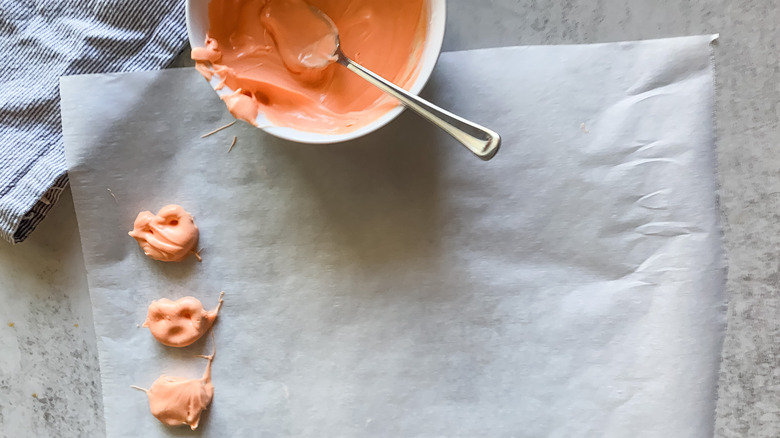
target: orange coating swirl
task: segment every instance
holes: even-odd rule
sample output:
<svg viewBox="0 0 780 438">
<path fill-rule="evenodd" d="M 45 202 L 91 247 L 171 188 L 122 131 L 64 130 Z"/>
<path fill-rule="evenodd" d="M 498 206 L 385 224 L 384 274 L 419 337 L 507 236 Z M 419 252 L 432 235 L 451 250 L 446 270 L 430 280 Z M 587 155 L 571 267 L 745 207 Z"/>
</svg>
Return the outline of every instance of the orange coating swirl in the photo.
<svg viewBox="0 0 780 438">
<path fill-rule="evenodd" d="M 192 216 L 179 205 L 167 205 L 160 210 L 157 215 L 147 211 L 140 212 L 135 220 L 133 230 L 128 233 L 131 237 L 135 238 L 139 245 L 147 256 L 155 260 L 167 262 L 184 260 L 191 252 L 199 258 L 194 250 L 198 242 L 199 236 L 199 231 Z"/>
<path fill-rule="evenodd" d="M 202 377 L 198 379 L 187 379 L 182 377 L 160 376 L 152 385 L 150 389 L 146 389 L 135 386 L 130 387 L 143 391 L 147 394 L 152 415 L 165 425 L 172 426 L 188 425 L 193 431 L 198 428 L 202 412 L 207 409 L 213 399 L 214 389 L 211 379 L 211 371 L 212 363 L 216 353 L 216 348 L 211 356 L 197 356 L 208 359 L 208 365 Z"/>
<path fill-rule="evenodd" d="M 162 344 L 171 347 L 185 347 L 191 345 L 199 339 L 210 329 L 217 317 L 223 302 L 224 292 L 221 292 L 217 307 L 212 311 L 206 311 L 199 299 L 190 296 L 181 298 L 175 301 L 165 298 L 153 301 L 148 308 L 147 317 L 142 327 L 149 328 L 152 335 Z"/>
</svg>

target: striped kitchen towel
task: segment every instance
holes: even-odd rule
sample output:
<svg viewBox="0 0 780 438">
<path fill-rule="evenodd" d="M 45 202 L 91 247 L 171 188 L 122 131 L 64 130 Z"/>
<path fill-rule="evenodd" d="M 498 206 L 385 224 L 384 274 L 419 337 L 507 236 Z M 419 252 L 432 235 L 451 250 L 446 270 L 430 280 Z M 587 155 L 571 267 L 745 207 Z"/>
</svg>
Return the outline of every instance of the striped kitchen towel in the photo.
<svg viewBox="0 0 780 438">
<path fill-rule="evenodd" d="M 59 77 L 66 75 L 156 69 L 168 66 L 186 44 L 184 0 L 0 0 L 0 45 L 3 55 L 0 70 L 0 237 L 12 243 L 19 243 L 27 237 L 47 214 L 68 182 L 64 154 L 59 106 Z"/>
</svg>

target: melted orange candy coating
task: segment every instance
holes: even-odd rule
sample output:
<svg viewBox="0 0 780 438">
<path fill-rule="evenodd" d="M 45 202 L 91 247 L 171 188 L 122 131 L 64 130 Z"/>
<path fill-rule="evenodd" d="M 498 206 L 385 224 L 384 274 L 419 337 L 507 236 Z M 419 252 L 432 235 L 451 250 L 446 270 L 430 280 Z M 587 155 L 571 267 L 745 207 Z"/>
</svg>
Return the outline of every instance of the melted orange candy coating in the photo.
<svg viewBox="0 0 780 438">
<path fill-rule="evenodd" d="M 325 68 L 308 71 L 296 67 L 296 58 L 303 65 L 324 57 L 333 45 L 333 41 L 305 8 L 302 0 L 210 0 L 209 5 L 209 26 L 206 47 L 193 49 L 190 56 L 197 62 L 198 70 L 209 80 L 215 75 L 236 94 L 224 99 L 234 117 L 253 123 L 259 111 L 276 125 L 329 134 L 344 133 L 360 129 L 399 104 L 395 98 L 386 95 L 341 65 L 331 64 Z M 426 0 L 307 0 L 308 4 L 317 8 L 331 18 L 337 27 L 342 48 L 348 57 L 407 90 L 417 78 L 428 25 L 428 10 Z M 308 46 L 304 40 L 312 41 Z"/>
<path fill-rule="evenodd" d="M 272 37 L 275 43 L 277 51 L 286 68 L 295 74 L 305 73 L 310 69 L 321 69 L 338 60 L 336 53 L 338 46 L 338 31 L 332 27 L 327 18 L 315 10 L 304 0 L 269 0 L 261 13 L 261 21 Z"/>
<path fill-rule="evenodd" d="M 215 353 L 210 356 L 198 356 L 208 359 L 208 364 L 203 376 L 198 379 L 190 379 L 161 375 L 153 384 L 149 390 L 133 386 L 133 388 L 141 390 L 147 394 L 152 415 L 165 425 L 172 426 L 188 425 L 193 430 L 197 429 L 202 412 L 207 409 L 213 399 L 214 389 L 211 379 L 211 368 Z"/>
<path fill-rule="evenodd" d="M 153 301 L 149 307 L 146 320 L 141 327 L 148 327 L 153 336 L 162 344 L 173 347 L 183 347 L 191 345 L 203 336 L 212 326 L 223 303 L 223 293 L 221 293 L 217 307 L 212 311 L 206 311 L 203 307 L 201 301 L 193 297 L 186 297 L 173 301 L 166 298 Z"/>
<path fill-rule="evenodd" d="M 169 205 L 162 208 L 156 216 L 147 210 L 139 213 L 134 223 L 134 228 L 128 234 L 135 239 L 146 255 L 153 259 L 167 262 L 184 260 L 190 253 L 197 255 L 194 250 L 198 242 L 199 231 L 191 215 L 178 205 Z"/>
</svg>

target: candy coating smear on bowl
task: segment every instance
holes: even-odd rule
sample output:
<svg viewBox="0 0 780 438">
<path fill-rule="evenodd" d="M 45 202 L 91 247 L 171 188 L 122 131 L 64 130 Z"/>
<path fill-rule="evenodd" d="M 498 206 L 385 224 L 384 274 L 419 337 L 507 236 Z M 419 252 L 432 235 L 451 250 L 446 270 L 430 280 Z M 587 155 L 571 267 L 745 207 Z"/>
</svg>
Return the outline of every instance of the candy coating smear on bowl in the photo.
<svg viewBox="0 0 780 438">
<path fill-rule="evenodd" d="M 326 63 L 324 68 L 300 68 L 309 61 L 316 67 L 321 59 L 302 59 L 309 55 L 326 56 L 332 43 L 314 21 L 308 22 L 304 0 L 211 0 L 209 4 L 209 29 L 205 47 L 193 49 L 192 58 L 197 61 L 198 69 L 209 79 L 216 75 L 224 85 L 235 91 L 227 100 L 235 117 L 254 123 L 257 112 L 263 113 L 273 125 L 326 134 L 340 134 L 353 131 L 369 124 L 397 105 L 398 101 L 382 92 L 341 66 Z M 427 0 L 309 0 L 308 2 L 331 18 L 338 29 L 341 45 L 346 55 L 384 77 L 405 88 L 409 88 L 417 78 L 428 24 Z M 292 33 L 282 27 L 291 22 L 298 23 Z M 310 41 L 318 45 L 313 49 L 302 41 Z M 289 53 L 290 48 L 302 47 L 297 53 Z M 290 62 L 297 57 L 301 63 Z"/>
</svg>

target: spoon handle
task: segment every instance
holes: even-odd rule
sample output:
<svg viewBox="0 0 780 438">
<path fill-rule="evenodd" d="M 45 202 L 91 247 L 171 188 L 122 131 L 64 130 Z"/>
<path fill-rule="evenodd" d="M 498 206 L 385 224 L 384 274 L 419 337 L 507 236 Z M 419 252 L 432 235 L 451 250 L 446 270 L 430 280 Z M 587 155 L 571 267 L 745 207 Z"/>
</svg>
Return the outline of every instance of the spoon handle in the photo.
<svg viewBox="0 0 780 438">
<path fill-rule="evenodd" d="M 339 51 L 339 62 L 362 78 L 398 99 L 405 105 L 442 129 L 464 145 L 472 152 L 484 161 L 490 160 L 497 152 L 501 144 L 501 138 L 498 133 L 449 112 L 401 88 L 353 61 Z"/>
</svg>

